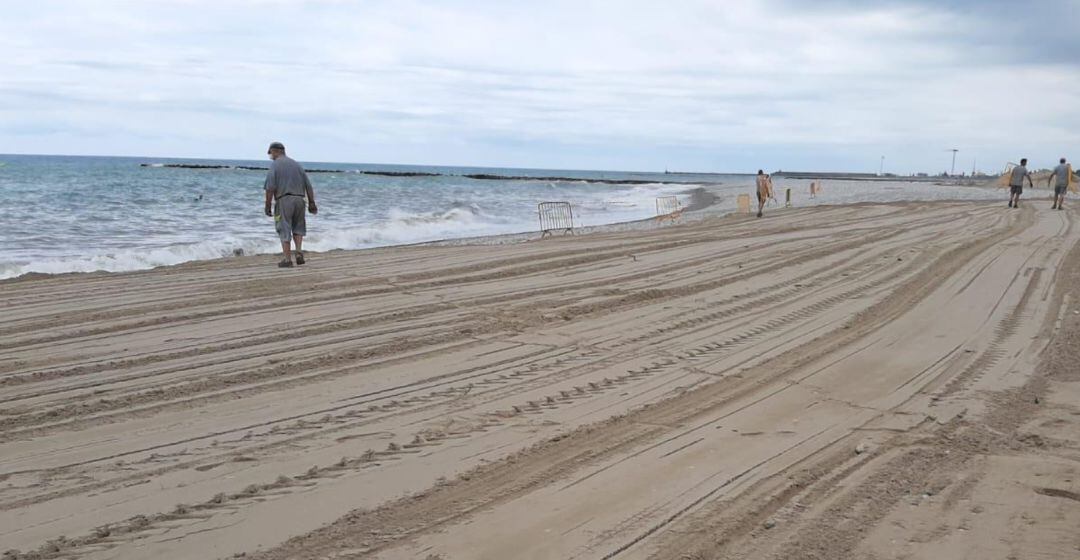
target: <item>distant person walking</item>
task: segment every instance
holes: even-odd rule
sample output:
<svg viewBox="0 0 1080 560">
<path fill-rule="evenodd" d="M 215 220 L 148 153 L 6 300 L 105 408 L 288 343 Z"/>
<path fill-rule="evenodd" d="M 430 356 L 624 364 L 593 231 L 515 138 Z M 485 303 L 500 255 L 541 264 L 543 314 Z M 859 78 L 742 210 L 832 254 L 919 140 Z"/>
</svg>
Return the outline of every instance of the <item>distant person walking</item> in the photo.
<svg viewBox="0 0 1080 560">
<path fill-rule="evenodd" d="M 284 145 L 279 142 L 272 142 L 267 152 L 272 161 L 265 180 L 265 215 L 274 217 L 276 230 L 281 242 L 284 259 L 278 263 L 278 267 L 285 268 L 293 267 L 291 244 L 295 244 L 296 265 L 306 264 L 301 244 L 306 231 L 305 208 L 305 195 L 307 199 L 307 210 L 314 214 L 318 212 L 312 186 L 302 166 L 286 155 Z"/>
<path fill-rule="evenodd" d="M 1071 166 L 1067 164 L 1066 158 L 1062 157 L 1050 176 L 1047 180 L 1048 187 L 1052 180 L 1056 178 L 1054 186 L 1054 202 L 1051 209 L 1062 209 L 1063 202 L 1070 183 L 1072 171 Z"/>
<path fill-rule="evenodd" d="M 1026 168 L 1027 158 L 1022 158 L 1019 166 L 1014 167 L 1011 172 L 1009 183 L 1010 189 L 1010 196 L 1009 207 L 1018 208 L 1020 197 L 1023 191 L 1023 182 L 1026 177 L 1029 185 L 1034 188 L 1031 176 Z"/>
<path fill-rule="evenodd" d="M 756 180 L 756 187 L 758 203 L 758 208 L 757 217 L 762 217 L 763 213 L 763 209 L 767 201 L 771 195 L 771 182 L 769 176 L 764 174 L 763 170 L 759 169 Z"/>
</svg>

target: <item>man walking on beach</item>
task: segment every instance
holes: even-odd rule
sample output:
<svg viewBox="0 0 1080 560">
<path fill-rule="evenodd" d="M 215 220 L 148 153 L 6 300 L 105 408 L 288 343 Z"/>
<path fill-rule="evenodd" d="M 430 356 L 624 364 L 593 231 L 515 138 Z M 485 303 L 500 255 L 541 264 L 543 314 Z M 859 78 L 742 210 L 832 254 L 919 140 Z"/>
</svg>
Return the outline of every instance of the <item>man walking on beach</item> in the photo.
<svg viewBox="0 0 1080 560">
<path fill-rule="evenodd" d="M 757 197 L 759 205 L 757 216 L 758 218 L 762 217 L 765 204 L 771 194 L 771 187 L 768 175 L 764 174 L 763 170 L 759 169 L 756 180 Z"/>
<path fill-rule="evenodd" d="M 1065 158 L 1060 158 L 1059 165 L 1053 171 L 1047 181 L 1048 187 L 1052 180 L 1056 178 L 1056 182 L 1054 186 L 1054 203 L 1051 209 L 1063 209 L 1062 205 L 1070 182 L 1072 171 Z"/>
<path fill-rule="evenodd" d="M 1018 208 L 1019 200 L 1023 190 L 1023 182 L 1026 177 L 1029 185 L 1034 188 L 1031 177 L 1026 168 L 1027 158 L 1022 158 L 1019 165 L 1012 169 L 1009 183 L 1010 189 L 1010 196 L 1009 207 Z"/>
<path fill-rule="evenodd" d="M 304 169 L 294 160 L 285 155 L 285 146 L 279 142 L 272 142 L 267 152 L 272 160 L 264 185 L 265 195 L 265 214 L 275 218 L 275 228 L 279 235 L 285 259 L 278 263 L 278 267 L 285 268 L 293 267 L 291 243 L 295 244 L 296 265 L 304 265 L 305 259 L 302 250 L 303 237 L 306 233 L 305 210 L 305 195 L 307 199 L 307 210 L 314 214 L 318 211 L 315 201 L 313 189 Z"/>
</svg>

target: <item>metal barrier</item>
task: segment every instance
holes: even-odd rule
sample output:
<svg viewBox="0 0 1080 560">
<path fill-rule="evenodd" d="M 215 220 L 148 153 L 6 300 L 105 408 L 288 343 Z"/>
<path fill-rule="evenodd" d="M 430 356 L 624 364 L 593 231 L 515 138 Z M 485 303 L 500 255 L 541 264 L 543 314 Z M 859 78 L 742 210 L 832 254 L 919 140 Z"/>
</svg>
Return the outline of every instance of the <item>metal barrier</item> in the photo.
<svg viewBox="0 0 1080 560">
<path fill-rule="evenodd" d="M 679 200 L 677 196 L 666 196 L 656 198 L 656 219 L 658 222 L 669 218 L 673 224 L 681 215 L 683 211 Z"/>
<path fill-rule="evenodd" d="M 564 234 L 567 233 L 573 234 L 573 218 L 571 204 L 568 202 L 543 202 L 538 204 L 538 215 L 542 238 L 551 234 L 556 230 L 563 230 Z"/>
</svg>

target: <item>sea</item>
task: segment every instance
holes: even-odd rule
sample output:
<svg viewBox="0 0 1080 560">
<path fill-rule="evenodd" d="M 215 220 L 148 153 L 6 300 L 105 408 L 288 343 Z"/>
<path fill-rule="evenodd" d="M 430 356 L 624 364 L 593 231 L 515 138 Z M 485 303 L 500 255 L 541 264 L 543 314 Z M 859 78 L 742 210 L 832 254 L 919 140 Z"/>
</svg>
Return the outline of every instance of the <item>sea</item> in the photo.
<svg viewBox="0 0 1080 560">
<path fill-rule="evenodd" d="M 280 252 L 272 218 L 264 216 L 263 182 L 266 171 L 242 167 L 267 167 L 270 161 L 116 157 L 0 155 L 0 214 L 6 218 L 0 232 L 0 280 L 30 274 L 140 270 L 185 262 Z M 657 215 L 657 198 L 676 196 L 683 207 L 699 204 L 705 191 L 718 212 L 735 211 L 737 194 L 752 192 L 753 175 L 669 173 L 394 165 L 300 161 L 309 170 L 319 208 L 318 216 L 309 216 L 305 250 L 355 249 L 538 231 L 537 204 L 545 201 L 571 202 L 576 228 L 643 220 Z M 808 180 L 777 179 L 778 193 L 792 187 L 796 206 L 877 201 L 1001 198 L 993 189 L 936 185 L 925 183 L 843 181 L 826 182 L 822 195 L 809 199 Z M 401 176 L 375 175 L 367 172 L 410 174 Z M 502 178 L 469 178 L 468 174 Z M 214 168 L 172 167 L 178 165 Z"/>
</svg>

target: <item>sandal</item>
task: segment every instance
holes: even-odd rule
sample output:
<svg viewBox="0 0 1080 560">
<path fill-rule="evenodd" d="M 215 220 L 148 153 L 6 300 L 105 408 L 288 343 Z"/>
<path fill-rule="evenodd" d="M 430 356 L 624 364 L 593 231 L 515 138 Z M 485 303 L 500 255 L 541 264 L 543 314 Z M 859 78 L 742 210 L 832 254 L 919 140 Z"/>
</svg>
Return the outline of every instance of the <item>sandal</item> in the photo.
<svg viewBox="0 0 1080 560">
<path fill-rule="evenodd" d="M 294 266 L 292 261 L 288 259 L 283 259 L 285 260 L 280 261 L 277 266 L 280 268 L 291 268 Z"/>
</svg>

